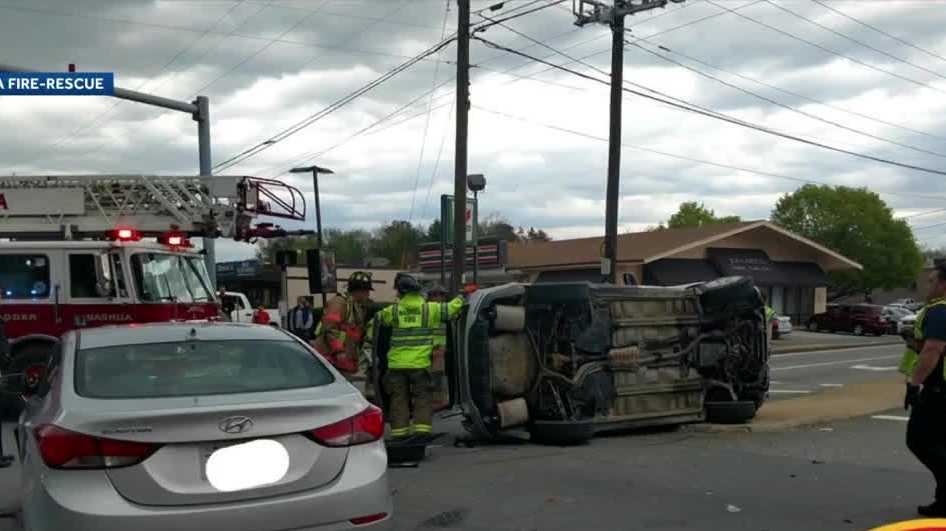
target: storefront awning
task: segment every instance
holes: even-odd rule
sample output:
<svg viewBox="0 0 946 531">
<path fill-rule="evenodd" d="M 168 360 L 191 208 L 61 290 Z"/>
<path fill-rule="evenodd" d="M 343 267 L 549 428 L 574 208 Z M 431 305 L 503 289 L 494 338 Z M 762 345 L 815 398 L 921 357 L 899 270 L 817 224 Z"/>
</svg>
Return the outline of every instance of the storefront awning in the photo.
<svg viewBox="0 0 946 531">
<path fill-rule="evenodd" d="M 670 258 L 656 261 L 644 266 L 644 283 L 649 285 L 672 286 L 714 280 L 720 276 L 716 268 L 708 260 L 690 259 L 674 259 Z"/>
<path fill-rule="evenodd" d="M 800 287 L 823 287 L 827 286 L 827 275 L 818 264 L 810 262 L 777 262 L 776 264 L 783 274 L 791 281 L 789 285 Z"/>
<path fill-rule="evenodd" d="M 756 284 L 762 286 L 785 285 L 797 285 L 793 280 L 783 272 L 779 265 L 772 261 L 764 251 L 757 249 L 708 248 L 706 252 L 709 259 L 716 267 L 723 276 L 742 276 L 751 277 Z"/>
</svg>

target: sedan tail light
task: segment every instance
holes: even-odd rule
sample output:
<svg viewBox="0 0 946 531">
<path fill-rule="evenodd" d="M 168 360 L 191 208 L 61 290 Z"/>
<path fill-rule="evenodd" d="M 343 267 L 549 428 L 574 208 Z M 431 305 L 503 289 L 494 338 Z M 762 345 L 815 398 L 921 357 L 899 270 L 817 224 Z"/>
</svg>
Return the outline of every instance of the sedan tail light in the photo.
<svg viewBox="0 0 946 531">
<path fill-rule="evenodd" d="M 36 440 L 42 457 L 47 466 L 54 468 L 74 469 L 109 468 L 128 466 L 139 463 L 154 453 L 160 446 L 155 444 L 99 438 L 69 431 L 54 425 L 43 425 L 35 429 Z"/>
<path fill-rule="evenodd" d="M 368 443 L 379 440 L 384 435 L 384 424 L 383 413 L 378 407 L 371 405 L 359 414 L 335 423 L 315 429 L 310 433 L 310 437 L 323 446 L 334 447 L 345 447 Z"/>
</svg>

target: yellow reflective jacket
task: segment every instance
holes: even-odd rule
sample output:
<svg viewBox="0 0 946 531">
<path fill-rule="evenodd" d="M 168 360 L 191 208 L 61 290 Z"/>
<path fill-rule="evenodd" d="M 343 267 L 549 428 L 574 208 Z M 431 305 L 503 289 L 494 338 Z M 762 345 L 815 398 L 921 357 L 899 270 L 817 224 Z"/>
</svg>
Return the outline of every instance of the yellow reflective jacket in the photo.
<svg viewBox="0 0 946 531">
<path fill-rule="evenodd" d="M 396 303 L 381 310 L 375 317 L 376 322 L 392 328 L 390 348 L 387 356 L 389 369 L 425 369 L 431 366 L 432 353 L 437 343 L 441 328 L 449 321 L 458 318 L 464 304 L 464 298 L 457 297 L 447 303 L 427 302 L 421 294 L 408 293 Z M 373 337 L 373 330 L 369 330 L 368 339 Z"/>
<path fill-rule="evenodd" d="M 946 306 L 946 299 L 936 299 L 931 301 L 919 311 L 914 325 L 913 332 L 914 341 L 912 346 L 907 346 L 897 370 L 909 378 L 912 376 L 919 359 L 919 352 L 922 351 L 922 346 L 924 339 L 923 326 L 925 317 L 928 310 L 936 306 Z M 946 366 L 944 366 L 944 379 L 946 379 Z"/>
</svg>

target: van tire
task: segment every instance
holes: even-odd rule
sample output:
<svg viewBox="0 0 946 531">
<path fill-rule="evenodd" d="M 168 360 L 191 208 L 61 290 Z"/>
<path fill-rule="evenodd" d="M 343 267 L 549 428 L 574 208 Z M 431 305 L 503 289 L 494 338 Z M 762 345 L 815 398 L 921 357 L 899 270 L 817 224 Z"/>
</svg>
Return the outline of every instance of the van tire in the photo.
<svg viewBox="0 0 946 531">
<path fill-rule="evenodd" d="M 704 406 L 706 415 L 706 421 L 710 423 L 721 424 L 743 424 L 751 420 L 756 414 L 758 408 L 755 402 L 743 400 L 744 401 L 722 401 L 704 402 Z"/>
</svg>

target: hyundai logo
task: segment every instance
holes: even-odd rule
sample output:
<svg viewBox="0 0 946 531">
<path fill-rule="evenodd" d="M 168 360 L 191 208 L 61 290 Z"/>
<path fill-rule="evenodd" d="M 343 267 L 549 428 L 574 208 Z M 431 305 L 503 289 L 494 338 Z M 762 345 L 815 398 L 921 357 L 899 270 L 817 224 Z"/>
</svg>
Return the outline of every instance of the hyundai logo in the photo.
<svg viewBox="0 0 946 531">
<path fill-rule="evenodd" d="M 248 431 L 253 427 L 253 422 L 250 418 L 243 416 L 235 416 L 222 419 L 218 425 L 220 430 L 228 434 L 240 434 Z"/>
</svg>

